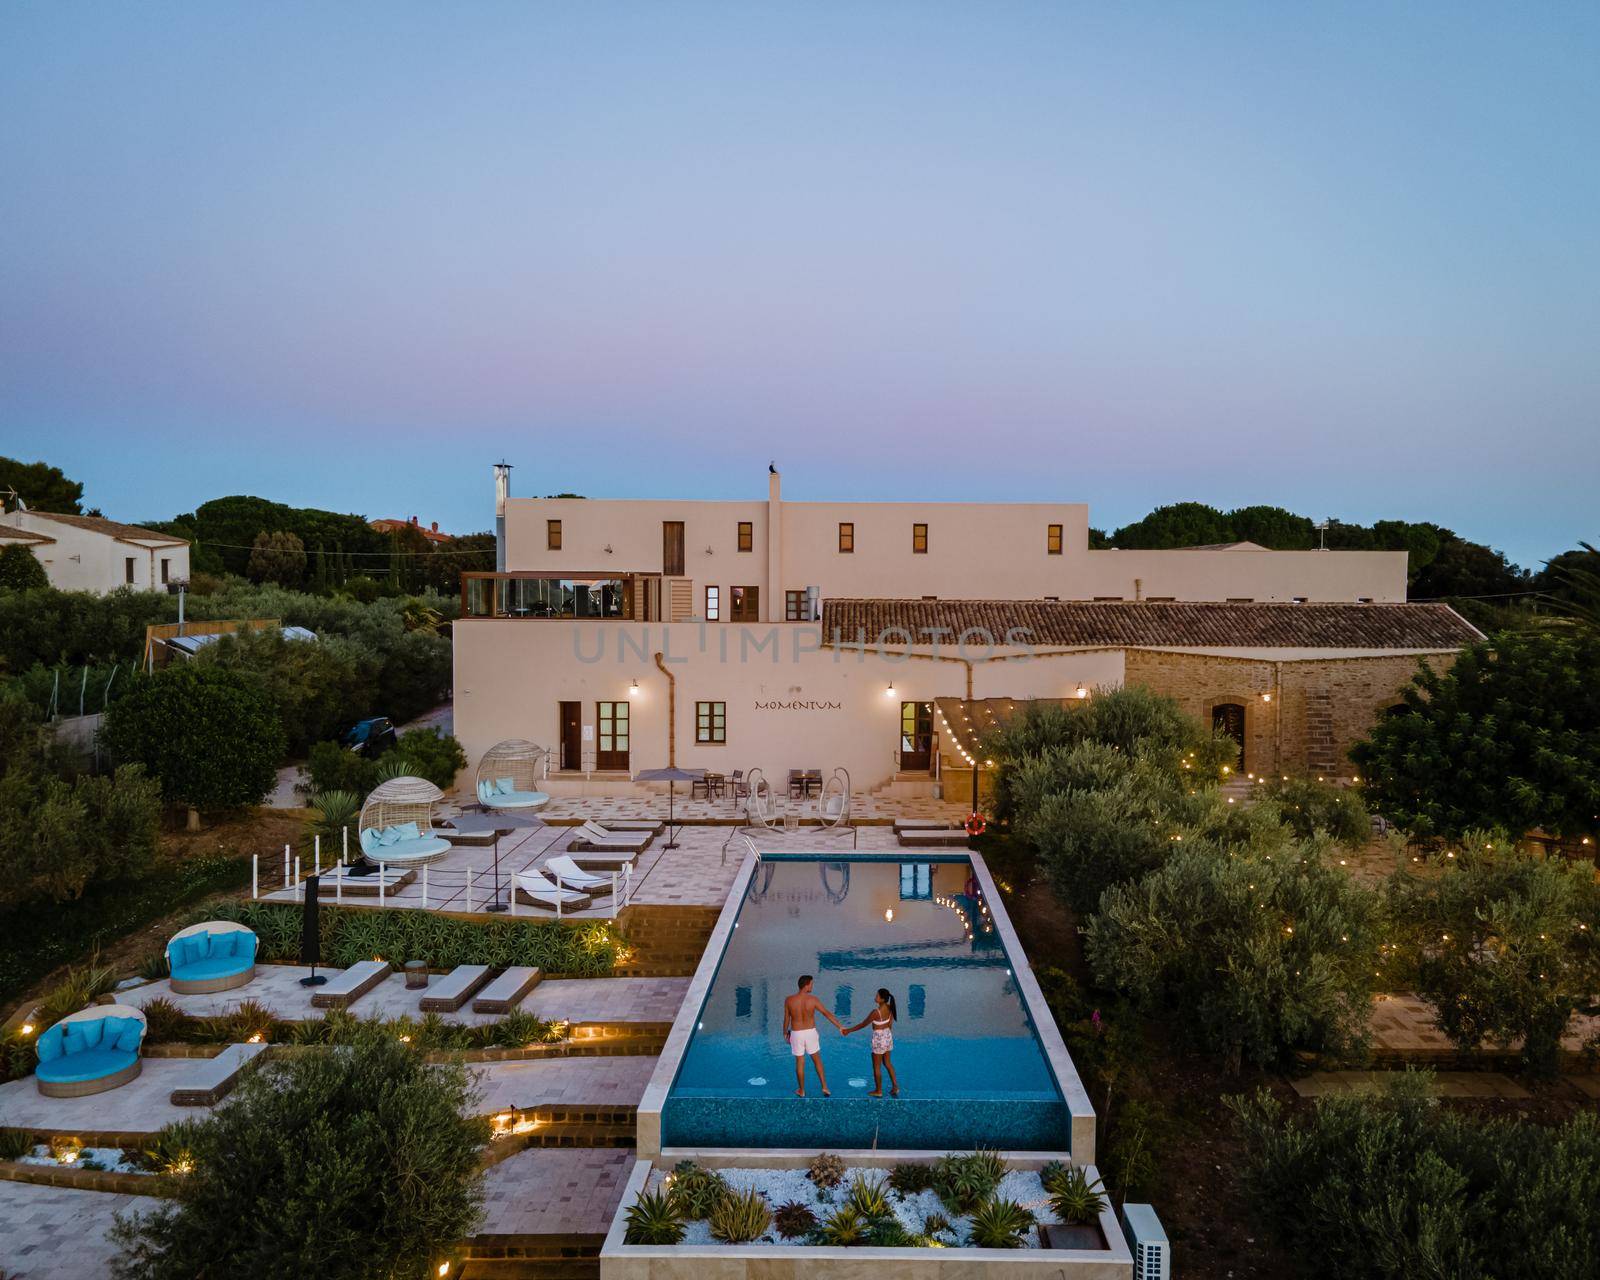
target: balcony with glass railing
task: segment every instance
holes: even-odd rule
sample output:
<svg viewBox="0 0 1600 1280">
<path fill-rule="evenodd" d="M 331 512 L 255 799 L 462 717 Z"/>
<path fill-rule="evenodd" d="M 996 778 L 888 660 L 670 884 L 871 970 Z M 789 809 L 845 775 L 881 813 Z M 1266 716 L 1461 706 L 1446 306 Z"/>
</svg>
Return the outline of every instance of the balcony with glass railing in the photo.
<svg viewBox="0 0 1600 1280">
<path fill-rule="evenodd" d="M 578 574 L 554 575 L 532 571 L 503 572 L 470 572 L 462 574 L 461 617 L 468 618 L 635 620 L 648 621 L 661 619 L 661 576 L 653 574 Z"/>
</svg>

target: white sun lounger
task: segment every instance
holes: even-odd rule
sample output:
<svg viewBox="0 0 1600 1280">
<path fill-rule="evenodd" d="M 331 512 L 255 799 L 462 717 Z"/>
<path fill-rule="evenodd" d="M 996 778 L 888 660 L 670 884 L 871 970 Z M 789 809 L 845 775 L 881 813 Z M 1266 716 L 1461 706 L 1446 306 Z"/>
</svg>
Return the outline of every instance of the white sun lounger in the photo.
<svg viewBox="0 0 1600 1280">
<path fill-rule="evenodd" d="M 477 989 L 487 981 L 490 970 L 487 965 L 462 965 L 456 967 L 436 983 L 431 983 L 419 1003 L 419 1012 L 456 1012 Z"/>
<path fill-rule="evenodd" d="M 531 904 L 556 910 L 559 904 L 561 910 L 583 909 L 592 905 L 589 894 L 563 888 L 552 882 L 537 871 L 524 871 L 512 875 L 513 891 L 521 895 L 523 900 Z"/>
<path fill-rule="evenodd" d="M 612 887 L 612 875 L 593 874 L 583 869 L 570 856 L 558 855 L 548 859 L 541 869 L 558 883 L 567 888 L 597 894 L 610 894 Z"/>
<path fill-rule="evenodd" d="M 315 1008 L 345 1009 L 383 981 L 393 969 L 387 960 L 360 961 L 336 976 L 327 984 L 313 994 L 311 1002 Z"/>
<path fill-rule="evenodd" d="M 472 1012 L 487 1014 L 506 1014 L 516 1007 L 542 980 L 542 971 L 539 967 L 523 966 L 513 966 L 507 968 L 478 993 L 472 1003 Z"/>
<path fill-rule="evenodd" d="M 212 1106 L 229 1093 L 247 1066 L 268 1047 L 263 1043 L 232 1043 L 213 1058 L 196 1060 L 194 1065 L 183 1072 L 169 1096 L 170 1104 L 174 1106 Z"/>
<path fill-rule="evenodd" d="M 653 838 L 651 833 L 611 831 L 591 821 L 586 821 L 577 831 L 571 843 L 589 851 L 622 852 L 638 853 L 647 847 Z"/>
<path fill-rule="evenodd" d="M 663 821 L 655 819 L 622 819 L 608 818 L 603 825 L 608 831 L 617 832 L 658 834 L 665 825 Z"/>
</svg>

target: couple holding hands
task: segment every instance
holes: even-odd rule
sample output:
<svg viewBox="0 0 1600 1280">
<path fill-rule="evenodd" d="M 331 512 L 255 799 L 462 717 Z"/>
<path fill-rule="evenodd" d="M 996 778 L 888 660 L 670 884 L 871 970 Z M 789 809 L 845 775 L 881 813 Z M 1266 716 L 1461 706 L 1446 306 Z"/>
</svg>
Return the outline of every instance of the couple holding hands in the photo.
<svg viewBox="0 0 1600 1280">
<path fill-rule="evenodd" d="M 823 1096 L 830 1096 L 820 1052 L 820 1037 L 814 1020 L 819 1013 L 845 1035 L 870 1026 L 874 1087 L 868 1096 L 882 1097 L 882 1072 L 888 1070 L 892 1096 L 899 1096 L 898 1083 L 891 1060 L 893 1041 L 892 1027 L 898 1015 L 894 998 L 886 988 L 877 990 L 875 1008 L 860 1023 L 845 1028 L 812 992 L 813 974 L 799 977 L 797 992 L 786 999 L 784 1006 L 783 1033 L 790 1046 L 795 1060 L 798 1097 L 805 1097 L 805 1061 L 808 1055 L 816 1070 Z"/>
</svg>

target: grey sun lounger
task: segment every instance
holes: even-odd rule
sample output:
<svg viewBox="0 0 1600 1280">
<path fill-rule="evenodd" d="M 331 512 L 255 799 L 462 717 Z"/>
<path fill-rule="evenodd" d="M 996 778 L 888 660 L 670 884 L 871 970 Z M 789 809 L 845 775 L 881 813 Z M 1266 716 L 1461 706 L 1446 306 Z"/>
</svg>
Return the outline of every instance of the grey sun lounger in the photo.
<svg viewBox="0 0 1600 1280">
<path fill-rule="evenodd" d="M 330 980 L 328 984 L 315 992 L 312 997 L 312 1007 L 328 1009 L 344 1009 L 385 980 L 392 970 L 390 963 L 384 959 L 358 962 Z"/>
<path fill-rule="evenodd" d="M 472 1012 L 488 1014 L 507 1014 L 521 1002 L 542 980 L 542 970 L 537 967 L 508 967 L 481 991 L 472 1001 Z"/>
<path fill-rule="evenodd" d="M 208 1106 L 217 1103 L 231 1091 L 246 1067 L 268 1047 L 263 1043 L 236 1043 L 227 1045 L 213 1058 L 195 1060 L 171 1092 L 169 1100 L 173 1106 Z"/>
<path fill-rule="evenodd" d="M 893 825 L 896 832 L 907 831 L 921 831 L 953 829 L 956 824 L 950 821 L 935 819 L 924 819 L 896 818 Z"/>
<path fill-rule="evenodd" d="M 609 831 L 618 832 L 658 834 L 664 826 L 664 822 L 660 820 L 648 819 L 607 819 L 602 825 Z"/>
<path fill-rule="evenodd" d="M 965 848 L 971 839 L 963 828 L 934 830 L 903 830 L 897 833 L 899 845 L 906 847 L 958 847 Z"/>
<path fill-rule="evenodd" d="M 419 1012 L 455 1012 L 488 980 L 490 969 L 488 965 L 462 965 L 456 967 L 437 982 L 431 983 L 419 1003 Z"/>
<path fill-rule="evenodd" d="M 612 831 L 592 822 L 585 822 L 575 833 L 569 845 L 571 849 L 583 849 L 588 851 L 627 852 L 637 853 L 643 851 L 651 842 L 653 835 L 646 832 L 634 832 Z"/>
</svg>

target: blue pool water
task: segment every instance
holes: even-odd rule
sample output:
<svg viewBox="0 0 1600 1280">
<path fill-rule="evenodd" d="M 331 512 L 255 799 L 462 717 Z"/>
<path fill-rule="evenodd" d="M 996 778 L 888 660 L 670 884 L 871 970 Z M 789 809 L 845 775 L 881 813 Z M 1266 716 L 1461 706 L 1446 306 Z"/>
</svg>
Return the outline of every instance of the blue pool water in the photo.
<svg viewBox="0 0 1600 1280">
<path fill-rule="evenodd" d="M 1012 968 L 966 858 L 827 860 L 769 854 L 757 867 L 663 1111 L 663 1142 L 667 1146 L 956 1148 L 982 1145 L 1010 1149 L 1068 1150 L 1067 1110 L 1017 989 Z M 867 1017 L 880 985 L 895 994 L 899 1012 L 892 1056 L 902 1096 L 873 1099 L 869 1028 L 844 1038 L 819 1016 L 822 1058 L 833 1097 L 824 1099 L 808 1061 L 806 1099 L 796 1098 L 793 1056 L 782 1036 L 783 1004 L 803 972 L 816 975 L 814 992 L 847 1028 Z"/>
</svg>

